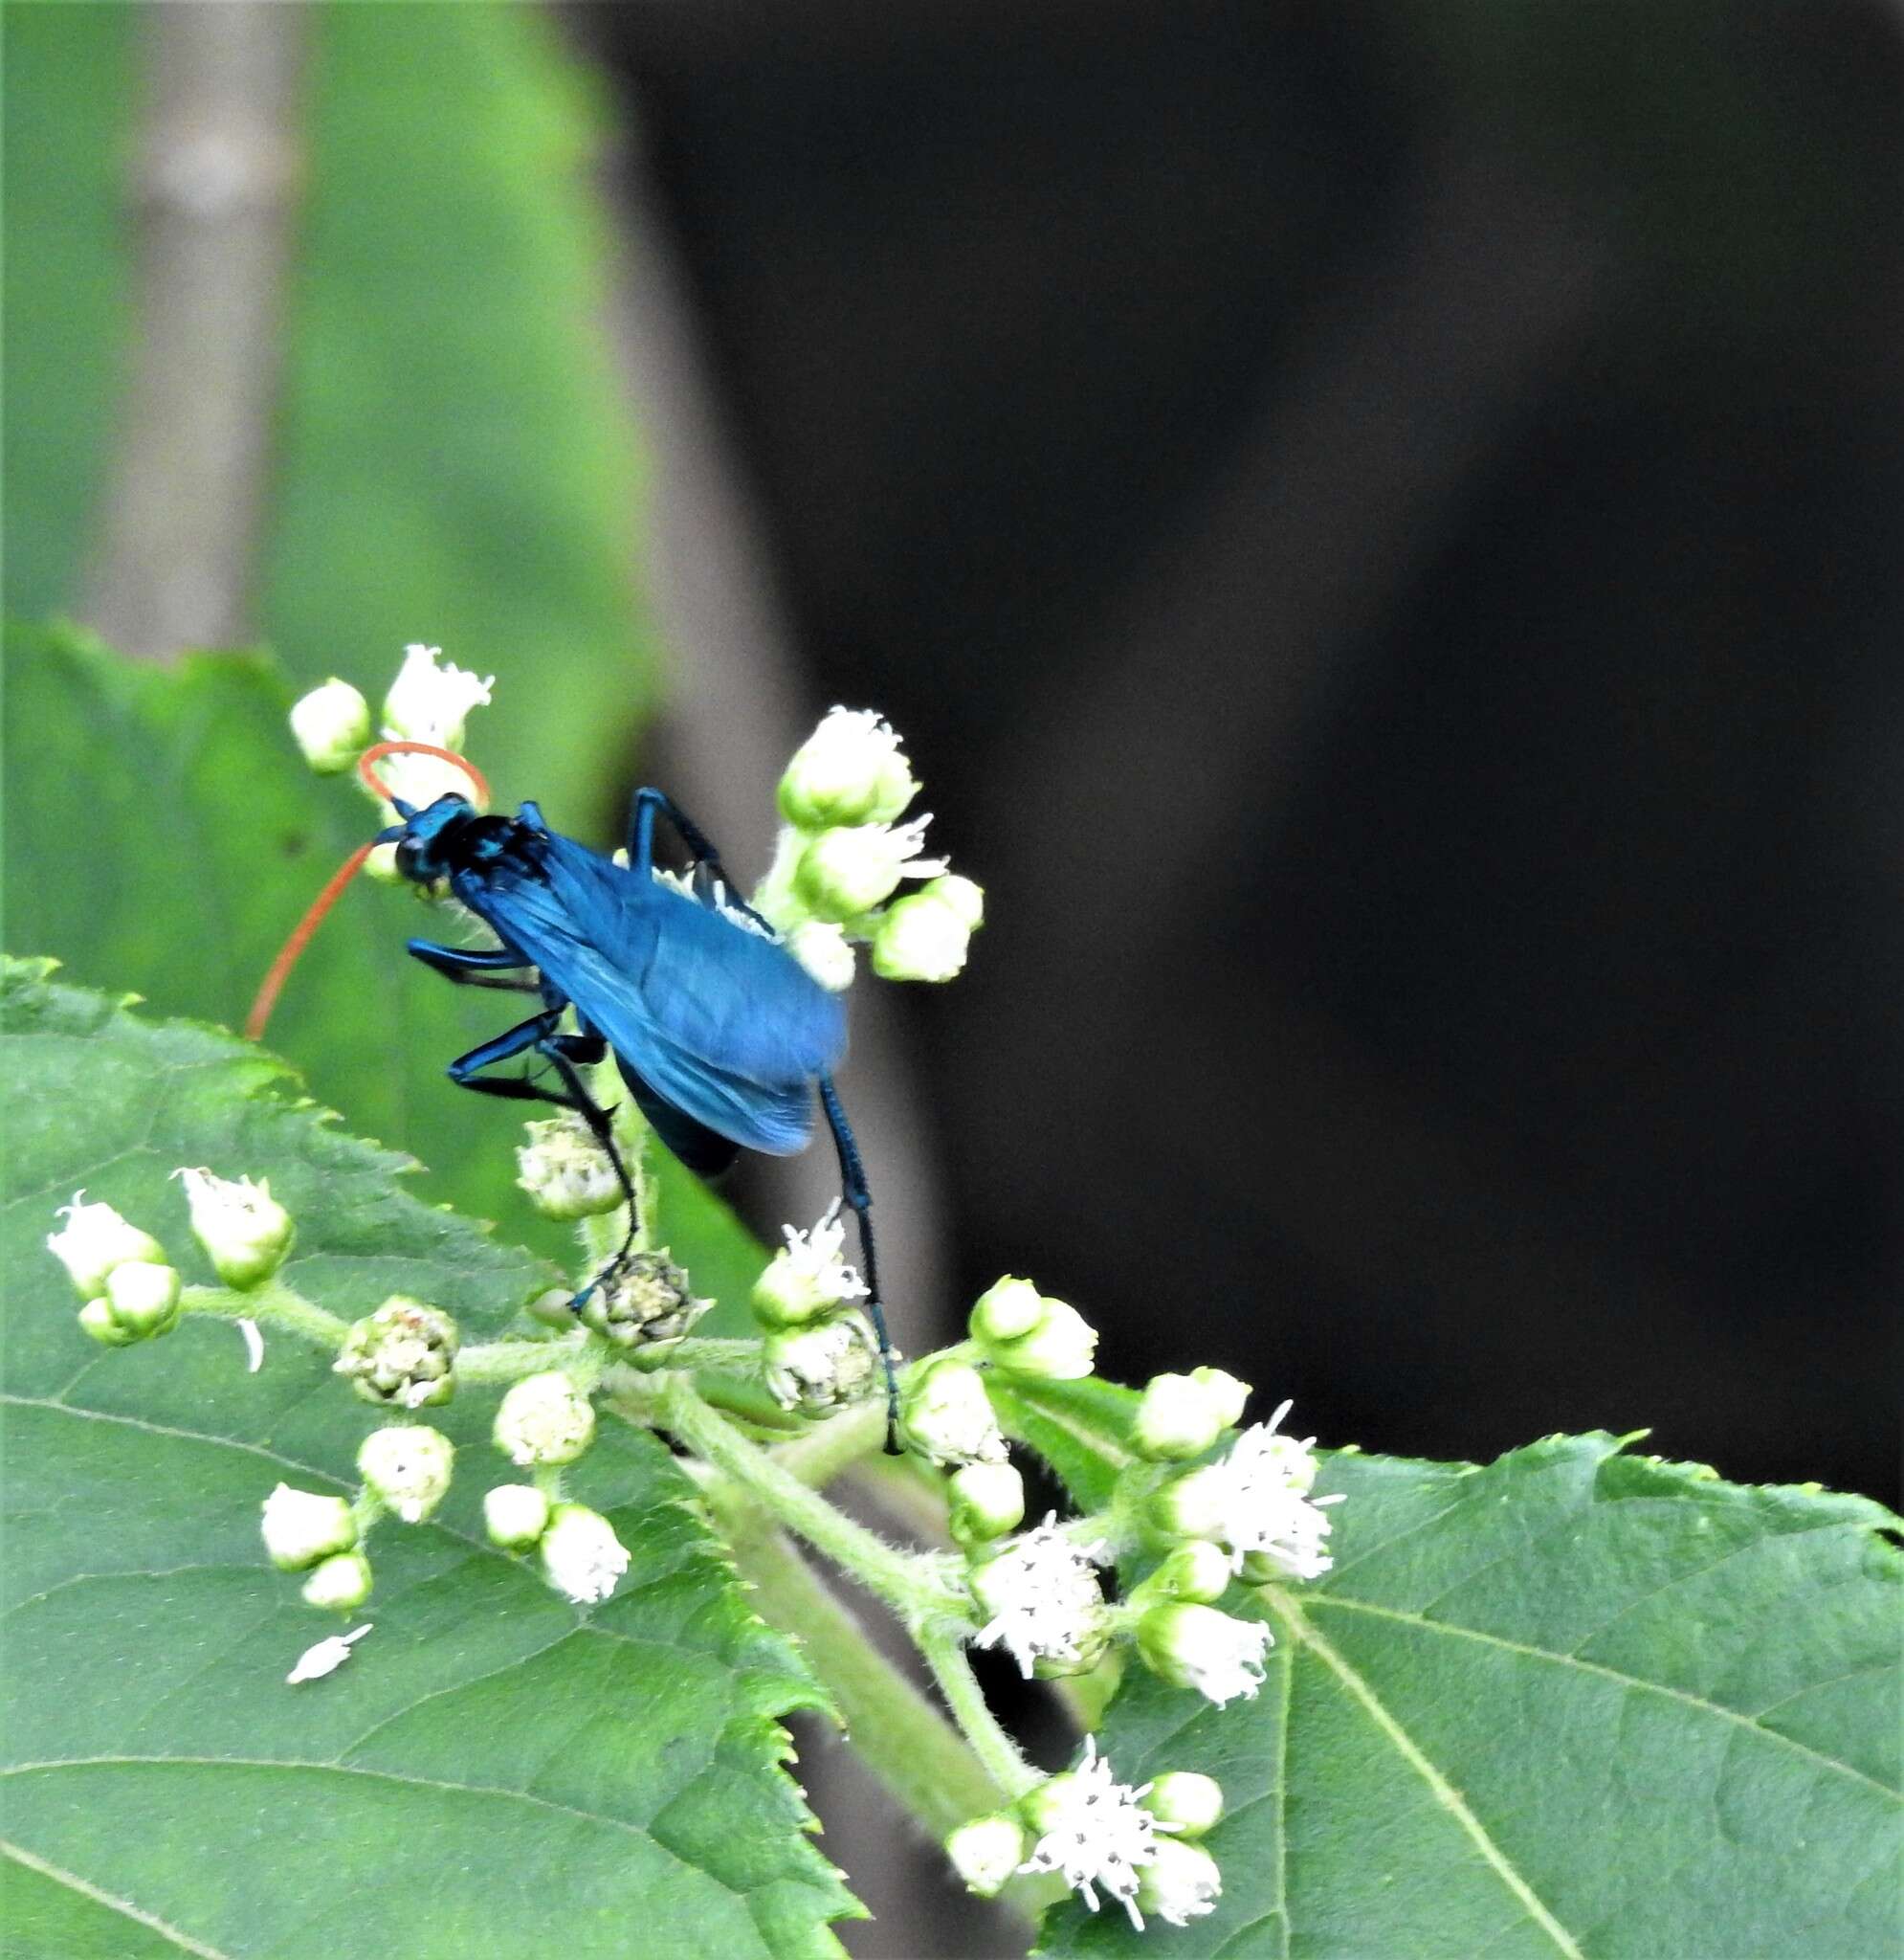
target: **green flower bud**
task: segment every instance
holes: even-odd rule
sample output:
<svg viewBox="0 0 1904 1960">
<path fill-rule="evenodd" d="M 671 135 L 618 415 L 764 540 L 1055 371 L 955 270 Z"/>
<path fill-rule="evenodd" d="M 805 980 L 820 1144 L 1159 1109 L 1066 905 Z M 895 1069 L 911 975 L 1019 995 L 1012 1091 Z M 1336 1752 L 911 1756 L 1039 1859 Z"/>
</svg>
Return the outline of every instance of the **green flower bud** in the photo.
<svg viewBox="0 0 1904 1960">
<path fill-rule="evenodd" d="M 446 1404 L 455 1392 L 454 1362 L 460 1336 L 449 1314 L 404 1296 L 392 1296 L 370 1315 L 351 1325 L 333 1370 L 349 1378 L 356 1393 L 366 1401 L 410 1409 Z"/>
<path fill-rule="evenodd" d="M 1219 1707 L 1235 1698 L 1254 1699 L 1265 1674 L 1264 1653 L 1273 1642 L 1269 1628 L 1261 1623 L 1238 1619 L 1198 1603 L 1168 1603 L 1146 1610 L 1138 1622 L 1137 1642 L 1140 1655 L 1152 1671 L 1174 1685 L 1194 1688 Z"/>
<path fill-rule="evenodd" d="M 865 1318 L 854 1311 L 808 1326 L 774 1331 L 762 1343 L 765 1388 L 781 1407 L 813 1416 L 825 1416 L 866 1397 L 873 1388 L 877 1368 L 877 1347 Z"/>
<path fill-rule="evenodd" d="M 451 1486 L 454 1449 L 449 1438 L 429 1426 L 402 1425 L 379 1429 L 365 1439 L 358 1452 L 357 1466 L 370 1491 L 403 1522 L 413 1525 L 424 1521 L 436 1509 Z"/>
<path fill-rule="evenodd" d="M 608 1598 L 630 1564 L 630 1555 L 606 1519 L 587 1507 L 571 1503 L 557 1503 L 551 1508 L 549 1522 L 540 1541 L 541 1559 L 547 1581 L 576 1604 L 592 1604 Z"/>
<path fill-rule="evenodd" d="M 1162 1824 L 1172 1825 L 1179 1839 L 1199 1838 L 1214 1827 L 1224 1815 L 1224 1798 L 1220 1784 L 1208 1775 L 1187 1771 L 1166 1771 L 1153 1779 L 1150 1790 L 1140 1801 Z"/>
<path fill-rule="evenodd" d="M 934 895 L 933 886 L 898 899 L 882 914 L 875 931 L 872 959 L 875 972 L 889 980 L 943 983 L 957 976 L 965 964 L 972 933 L 957 907 Z M 950 880 L 934 880 L 935 886 Z"/>
<path fill-rule="evenodd" d="M 1190 1379 L 1202 1386 L 1213 1397 L 1224 1427 L 1233 1426 L 1240 1422 L 1252 1389 L 1251 1385 L 1222 1370 L 1208 1367 L 1199 1367 L 1190 1370 Z"/>
<path fill-rule="evenodd" d="M 994 1897 L 1016 1873 L 1029 1847 L 1029 1840 L 1020 1821 L 1007 1815 L 999 1814 L 974 1818 L 955 1829 L 945 1840 L 945 1850 L 952 1864 L 967 1890 L 981 1897 Z"/>
<path fill-rule="evenodd" d="M 520 1466 L 566 1464 L 582 1457 L 594 1438 L 596 1420 L 592 1403 L 561 1370 L 553 1370 L 528 1376 L 515 1383 L 503 1397 L 495 1419 L 493 1436 L 496 1446 Z"/>
<path fill-rule="evenodd" d="M 974 1461 L 955 1470 L 948 1481 L 949 1506 L 948 1526 L 955 1541 L 969 1549 L 1016 1530 L 1023 1522 L 1025 1511 L 1025 1484 L 1019 1470 L 1007 1461 Z"/>
<path fill-rule="evenodd" d="M 91 1302 L 103 1293 L 106 1279 L 116 1266 L 132 1260 L 163 1264 L 166 1255 L 158 1240 L 127 1221 L 108 1203 L 85 1203 L 83 1190 L 76 1192 L 72 1204 L 58 1209 L 55 1215 L 68 1221 L 62 1230 L 47 1236 L 46 1246 L 64 1265 L 79 1298 Z"/>
<path fill-rule="evenodd" d="M 108 1301 L 102 1297 L 86 1303 L 79 1310 L 77 1316 L 78 1325 L 89 1337 L 108 1348 L 122 1348 L 132 1344 L 140 1337 L 115 1318 Z"/>
<path fill-rule="evenodd" d="M 1043 1316 L 1036 1326 L 1015 1340 L 984 1344 L 988 1358 L 1003 1371 L 1033 1379 L 1066 1380 L 1082 1378 L 1092 1373 L 1097 1334 L 1075 1309 L 1061 1301 L 1048 1298 L 1042 1301 Z"/>
<path fill-rule="evenodd" d="M 1007 1343 L 1027 1334 L 1044 1319 L 1044 1300 L 1029 1280 L 1007 1276 L 1000 1280 L 974 1303 L 969 1320 L 969 1330 L 973 1339 L 989 1344 Z"/>
<path fill-rule="evenodd" d="M 494 1487 L 484 1495 L 483 1505 L 486 1532 L 492 1543 L 509 1550 L 525 1550 L 540 1541 L 547 1526 L 552 1506 L 550 1499 L 535 1485 L 506 1484 Z"/>
<path fill-rule="evenodd" d="M 1140 1455 L 1155 1460 L 1180 1460 L 1199 1456 L 1215 1442 L 1225 1428 L 1219 1396 L 1188 1374 L 1165 1373 L 1153 1376 L 1142 1392 L 1132 1425 L 1132 1443 Z"/>
<path fill-rule="evenodd" d="M 919 1453 L 940 1465 L 1004 1460 L 1007 1448 L 978 1370 L 954 1357 L 941 1357 L 917 1373 L 908 1384 L 903 1397 L 901 1419 L 906 1438 Z"/>
<path fill-rule="evenodd" d="M 115 1267 L 106 1277 L 104 1295 L 112 1319 L 137 1340 L 169 1332 L 178 1323 L 182 1289 L 179 1274 L 170 1266 L 141 1261 L 129 1261 Z"/>
<path fill-rule="evenodd" d="M 289 720 L 294 737 L 308 765 L 319 774 L 335 774 L 348 768 L 372 739 L 368 702 L 355 686 L 334 676 L 323 684 L 300 697 L 290 709 Z"/>
<path fill-rule="evenodd" d="M 779 808 L 789 822 L 808 831 L 896 818 L 918 792 L 895 731 L 873 712 L 833 708 L 790 761 L 778 788 Z"/>
<path fill-rule="evenodd" d="M 271 1197 L 267 1180 L 222 1179 L 202 1169 L 185 1168 L 174 1173 L 183 1183 L 190 1211 L 191 1229 L 225 1286 L 245 1291 L 261 1283 L 281 1266 L 295 1236 L 292 1221 L 283 1206 Z"/>
<path fill-rule="evenodd" d="M 888 899 L 905 878 L 934 878 L 944 871 L 944 860 L 919 857 L 927 817 L 897 825 L 872 823 L 825 830 L 807 846 L 795 873 L 796 889 L 811 912 L 820 919 L 839 923 L 855 920 Z"/>
<path fill-rule="evenodd" d="M 623 1348 L 638 1346 L 658 1348 L 682 1338 L 712 1306 L 712 1300 L 697 1300 L 692 1294 L 687 1273 L 671 1261 L 665 1251 L 634 1254 L 614 1273 L 593 1288 L 578 1316 L 584 1324 Z"/>
<path fill-rule="evenodd" d="M 369 1561 L 359 1551 L 339 1553 L 325 1559 L 312 1570 L 301 1589 L 301 1596 L 311 1607 L 350 1613 L 365 1602 L 371 1592 L 373 1581 Z"/>
<path fill-rule="evenodd" d="M 567 1288 L 556 1287 L 543 1290 L 526 1303 L 523 1311 L 531 1318 L 545 1325 L 565 1331 L 576 1325 L 577 1316 L 572 1305 L 572 1295 Z"/>
<path fill-rule="evenodd" d="M 1213 1911 L 1222 1892 L 1221 1874 L 1215 1859 L 1202 1846 L 1165 1836 L 1158 1838 L 1151 1860 L 1138 1870 L 1137 1901 L 1140 1909 L 1180 1927 Z"/>
<path fill-rule="evenodd" d="M 1220 1547 L 1207 1540 L 1190 1540 L 1178 1544 L 1136 1591 L 1133 1596 L 1142 1601 L 1181 1600 L 1200 1604 L 1213 1604 L 1224 1595 L 1232 1575 L 1230 1557 Z"/>
<path fill-rule="evenodd" d="M 933 880 L 922 887 L 922 894 L 949 907 L 968 932 L 976 932 L 984 924 L 985 899 L 983 888 L 972 880 L 959 875 L 945 875 Z"/>
<path fill-rule="evenodd" d="M 280 1570 L 293 1570 L 309 1567 L 328 1556 L 355 1548 L 359 1532 L 349 1501 L 341 1497 L 299 1491 L 280 1481 L 262 1504 L 261 1528 L 267 1553 Z"/>
<path fill-rule="evenodd" d="M 553 1119 L 526 1123 L 527 1142 L 517 1149 L 518 1185 L 544 1215 L 564 1221 L 603 1214 L 615 1210 L 624 1199 L 612 1161 L 579 1114 L 565 1110 Z"/>
</svg>

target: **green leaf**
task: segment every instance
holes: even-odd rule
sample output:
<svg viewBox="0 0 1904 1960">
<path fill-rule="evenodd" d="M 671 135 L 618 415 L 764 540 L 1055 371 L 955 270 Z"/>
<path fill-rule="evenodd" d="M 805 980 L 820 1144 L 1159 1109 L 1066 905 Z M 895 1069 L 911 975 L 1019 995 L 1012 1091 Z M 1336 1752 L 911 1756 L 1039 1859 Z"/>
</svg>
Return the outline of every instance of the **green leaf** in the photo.
<svg viewBox="0 0 1904 1960">
<path fill-rule="evenodd" d="M 1611 1437 L 1550 1438 L 1479 1469 L 1344 1455 L 1329 1459 L 1318 1487 L 1347 1494 L 1335 1512 L 1337 1568 L 1320 1583 L 1270 1590 L 1262 1605 L 1277 1640 L 1259 1698 L 1220 1710 L 1131 1668 L 1099 1739 L 1120 1779 L 1193 1768 L 1219 1777 L 1230 1813 L 1206 1842 L 1223 1866 L 1225 1894 L 1215 1913 L 1165 1937 L 1172 1955 L 1445 1956 L 1649 1954 L 1700 1960 L 1782 1955 L 1874 1956 L 1895 1951 L 1904 1818 L 1899 1802 L 1899 1552 L 1882 1534 L 1895 1522 L 1870 1501 L 1810 1490 L 1732 1487 L 1706 1470 L 1622 1455 Z M 1096 1917 L 1069 1904 L 1050 1916 L 1043 1951 L 1052 1956 L 1149 1950 L 1112 1907 Z"/>
<path fill-rule="evenodd" d="M 1029 1445 L 1051 1465 L 1082 1511 L 1099 1509 L 1107 1503 L 1118 1474 L 1137 1460 L 1128 1439 L 1139 1398 L 1137 1392 L 1094 1376 L 1075 1381 L 1012 1381 L 988 1370 L 987 1389 L 1002 1426 L 1010 1437 Z"/>
<path fill-rule="evenodd" d="M 778 1718 L 821 1698 L 794 1652 L 756 1618 L 690 1503 L 693 1488 L 653 1437 L 614 1425 L 573 1475 L 574 1494 L 607 1512 L 634 1560 L 615 1597 L 584 1615 L 480 1536 L 481 1490 L 510 1476 L 485 1440 L 494 1398 L 468 1388 L 438 1415 L 462 1454 L 451 1498 L 428 1526 L 378 1529 L 370 1634 L 335 1676 L 292 1689 L 282 1678 L 304 1646 L 332 1630 L 263 1559 L 257 1507 L 276 1483 L 347 1492 L 356 1444 L 379 1419 L 330 1375 L 327 1357 L 276 1336 L 255 1376 L 231 1325 L 192 1316 L 163 1341 L 104 1352 L 80 1335 L 66 1277 L 41 1245 L 55 1208 L 80 1187 L 154 1231 L 191 1281 L 210 1280 L 170 1171 L 181 1163 L 266 1176 L 299 1224 L 288 1281 L 339 1315 L 358 1316 L 397 1288 L 451 1308 L 472 1337 L 501 1326 L 546 1275 L 537 1261 L 401 1189 L 402 1159 L 343 1135 L 273 1058 L 207 1027 L 145 1021 L 102 997 L 48 981 L 43 963 L 9 963 L 0 973 L 0 1068 L 10 1116 L 0 1243 L 10 1280 L 5 1354 L 6 1748 L 23 1950 L 68 1956 L 174 1950 L 285 1960 L 487 1955 L 771 1954 L 837 1952 L 825 1923 L 855 1908 L 811 1841 Z"/>
</svg>

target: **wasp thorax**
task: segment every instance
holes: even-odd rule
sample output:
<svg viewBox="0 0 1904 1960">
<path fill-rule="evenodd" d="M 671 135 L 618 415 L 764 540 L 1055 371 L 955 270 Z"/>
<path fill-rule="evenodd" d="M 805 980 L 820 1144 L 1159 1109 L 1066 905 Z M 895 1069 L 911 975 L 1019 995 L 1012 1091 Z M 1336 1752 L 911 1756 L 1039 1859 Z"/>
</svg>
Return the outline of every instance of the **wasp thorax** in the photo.
<svg viewBox="0 0 1904 1960">
<path fill-rule="evenodd" d="M 596 1287 L 580 1313 L 584 1323 L 619 1346 L 653 1345 L 679 1340 L 711 1306 L 713 1302 L 693 1298 L 687 1274 L 663 1252 L 633 1254 L 621 1268 Z"/>
</svg>

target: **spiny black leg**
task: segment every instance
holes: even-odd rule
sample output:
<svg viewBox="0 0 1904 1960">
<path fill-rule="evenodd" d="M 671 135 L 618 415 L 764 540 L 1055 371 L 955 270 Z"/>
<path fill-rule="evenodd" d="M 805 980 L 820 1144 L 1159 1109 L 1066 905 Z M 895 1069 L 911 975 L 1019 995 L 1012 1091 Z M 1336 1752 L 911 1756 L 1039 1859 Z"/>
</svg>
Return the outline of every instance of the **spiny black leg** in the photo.
<svg viewBox="0 0 1904 1960">
<path fill-rule="evenodd" d="M 664 792 L 645 787 L 636 791 L 629 825 L 628 845 L 631 867 L 644 877 L 652 874 L 654 822 L 657 816 L 665 816 L 695 861 L 697 874 L 704 871 L 717 880 L 725 903 L 759 924 L 771 937 L 778 937 L 769 924 L 739 897 L 710 838 Z M 709 901 L 705 880 L 697 875 L 695 887 L 703 903 Z"/>
<path fill-rule="evenodd" d="M 867 1309 L 875 1327 L 886 1387 L 887 1414 L 886 1452 L 890 1455 L 901 1454 L 898 1438 L 899 1402 L 894 1358 L 880 1294 L 871 1217 L 872 1199 L 858 1149 L 830 1075 L 818 1078 L 819 1095 L 833 1137 L 840 1169 L 845 1202 L 855 1213 L 865 1280 L 868 1287 Z"/>
<path fill-rule="evenodd" d="M 502 948 L 484 951 L 454 947 L 414 938 L 407 943 L 408 953 L 455 984 L 534 993 L 540 990 L 534 980 L 511 976 L 532 969 L 519 955 Z"/>
</svg>

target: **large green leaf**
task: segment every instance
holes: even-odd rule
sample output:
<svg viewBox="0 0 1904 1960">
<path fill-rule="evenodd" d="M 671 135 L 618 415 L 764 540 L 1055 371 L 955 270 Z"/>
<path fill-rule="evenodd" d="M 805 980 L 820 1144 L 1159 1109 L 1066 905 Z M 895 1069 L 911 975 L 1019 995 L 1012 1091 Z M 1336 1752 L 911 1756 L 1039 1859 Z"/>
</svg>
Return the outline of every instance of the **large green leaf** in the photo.
<svg viewBox="0 0 1904 1960">
<path fill-rule="evenodd" d="M 1317 1584 L 1271 1591 L 1263 1605 L 1277 1640 L 1260 1698 L 1221 1710 L 1130 1669 L 1101 1739 L 1120 1778 L 1199 1768 L 1222 1780 L 1230 1813 L 1207 1841 L 1225 1872 L 1220 1908 L 1183 1931 L 1135 1935 L 1116 1911 L 1055 1910 L 1042 1950 L 1053 1956 L 1166 1949 L 1181 1955 L 1323 1956 L 1648 1955 L 1663 1960 L 1742 1960 L 1753 1954 L 1873 1960 L 1896 1952 L 1904 1811 L 1899 1802 L 1899 1560 L 1883 1509 L 1857 1497 L 1725 1485 L 1704 1470 L 1623 1455 L 1610 1437 L 1553 1438 L 1475 1469 L 1340 1455 L 1327 1464 L 1321 1488 L 1339 1490 L 1336 1570 Z"/>
<path fill-rule="evenodd" d="M 538 1262 L 401 1189 L 402 1160 L 346 1136 L 312 1105 L 287 1099 L 283 1064 L 213 1030 L 143 1018 L 15 963 L 0 982 L 0 1069 L 10 1117 L 0 1250 L 10 1281 L 4 1382 L 10 1954 L 365 1956 L 780 1955 L 837 1951 L 825 1924 L 853 1904 L 812 1844 L 777 1717 L 819 1699 L 797 1656 L 755 1617 L 689 1503 L 692 1487 L 653 1438 L 616 1426 L 578 1466 L 577 1495 L 609 1512 L 634 1563 L 614 1598 L 582 1615 L 480 1536 L 480 1491 L 508 1474 L 484 1437 L 492 1401 L 468 1390 L 440 1415 L 462 1451 L 460 1475 L 436 1521 L 378 1533 L 371 1633 L 338 1675 L 294 1689 L 282 1678 L 299 1652 L 326 1629 L 261 1556 L 257 1505 L 279 1478 L 312 1489 L 347 1489 L 355 1445 L 377 1419 L 328 1373 L 327 1358 L 278 1337 L 254 1376 L 229 1325 L 192 1318 L 162 1342 L 108 1353 L 80 1336 L 64 1275 L 40 1244 L 57 1205 L 80 1186 L 156 1232 L 190 1280 L 209 1278 L 188 1237 L 176 1165 L 267 1175 L 299 1226 L 288 1280 L 337 1313 L 356 1316 L 397 1288 L 451 1307 L 472 1336 L 501 1326 L 547 1275 Z"/>
</svg>

